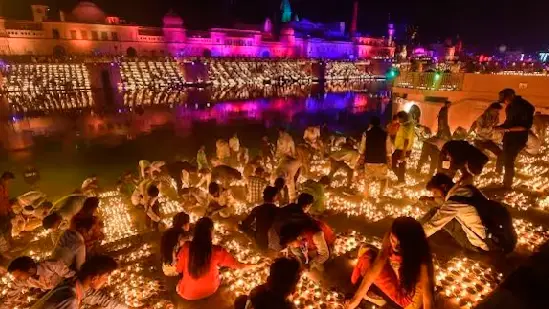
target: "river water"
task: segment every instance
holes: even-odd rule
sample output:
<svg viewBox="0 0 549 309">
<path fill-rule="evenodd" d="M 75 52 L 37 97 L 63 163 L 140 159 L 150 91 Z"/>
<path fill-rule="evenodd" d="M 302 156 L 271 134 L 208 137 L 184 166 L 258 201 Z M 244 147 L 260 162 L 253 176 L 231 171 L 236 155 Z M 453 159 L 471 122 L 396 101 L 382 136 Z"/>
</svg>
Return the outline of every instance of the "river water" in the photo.
<svg viewBox="0 0 549 309">
<path fill-rule="evenodd" d="M 181 91 L 126 93 L 120 96 L 123 102 L 112 104 L 98 104 L 92 109 L 73 111 L 51 111 L 28 114 L 18 113 L 11 115 L 10 120 L 1 123 L 0 171 L 9 170 L 15 173 L 17 178 L 10 195 L 22 193 L 30 189 L 22 177 L 25 169 L 32 165 L 40 174 L 39 189 L 54 197 L 63 195 L 79 187 L 84 178 L 95 173 L 103 186 L 112 186 L 123 172 L 129 170 L 137 172 L 138 160 L 172 160 L 177 156 L 193 160 L 199 147 L 204 144 L 209 155 L 215 154 L 215 141 L 220 138 L 228 139 L 236 132 L 243 146 L 249 148 L 252 155 L 257 151 L 257 147 L 262 136 L 268 136 L 272 142 L 276 142 L 277 127 L 286 127 L 299 142 L 305 128 L 310 125 L 326 125 L 330 131 L 359 136 L 366 127 L 371 116 L 376 114 L 384 120 L 391 115 L 390 93 L 383 82 L 365 82 L 361 83 L 335 83 L 324 85 L 291 85 L 282 87 L 266 86 L 258 88 L 245 87 L 225 89 L 194 89 Z"/>
</svg>

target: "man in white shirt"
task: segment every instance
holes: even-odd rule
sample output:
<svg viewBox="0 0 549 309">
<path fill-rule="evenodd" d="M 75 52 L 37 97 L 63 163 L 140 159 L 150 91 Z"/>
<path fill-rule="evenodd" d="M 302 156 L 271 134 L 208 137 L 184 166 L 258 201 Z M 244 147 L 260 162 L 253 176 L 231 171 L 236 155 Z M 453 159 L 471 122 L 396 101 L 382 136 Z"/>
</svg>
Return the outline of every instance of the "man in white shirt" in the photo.
<svg viewBox="0 0 549 309">
<path fill-rule="evenodd" d="M 21 293 L 21 290 L 27 288 L 32 288 L 39 289 L 44 292 L 54 288 L 65 279 L 73 277 L 76 273 L 70 270 L 62 261 L 52 261 L 54 260 L 40 262 L 36 262 L 30 257 L 24 255 L 13 260 L 8 267 L 8 271 L 14 279 L 14 285 L 9 293 L 9 295 L 15 296 Z"/>
<path fill-rule="evenodd" d="M 83 265 L 86 259 L 86 253 L 85 238 L 89 233 L 93 226 L 93 218 L 83 218 L 74 221 L 74 229 L 69 229 L 63 232 L 56 244 L 52 254 L 52 259 L 64 262 L 67 267 L 74 267 L 77 271 Z"/>
<path fill-rule="evenodd" d="M 70 280 L 58 286 L 30 307 L 33 309 L 76 309 L 86 307 L 97 307 L 109 309 L 127 309 L 130 307 L 100 291 L 108 282 L 109 275 L 116 270 L 118 266 L 115 260 L 108 256 L 94 256 L 87 261 L 77 273 L 75 280 Z"/>
<path fill-rule="evenodd" d="M 474 251 L 490 251 L 486 241 L 486 229 L 477 210 L 473 205 L 462 202 L 457 202 L 451 199 L 458 196 L 462 201 L 468 198 L 473 198 L 474 192 L 470 186 L 455 184 L 449 176 L 438 173 L 427 183 L 427 189 L 433 193 L 433 197 L 422 197 L 421 200 L 442 200 L 442 204 L 430 210 L 428 214 L 421 220 L 427 237 L 443 229 L 450 233 L 455 240 L 464 248 Z"/>
</svg>

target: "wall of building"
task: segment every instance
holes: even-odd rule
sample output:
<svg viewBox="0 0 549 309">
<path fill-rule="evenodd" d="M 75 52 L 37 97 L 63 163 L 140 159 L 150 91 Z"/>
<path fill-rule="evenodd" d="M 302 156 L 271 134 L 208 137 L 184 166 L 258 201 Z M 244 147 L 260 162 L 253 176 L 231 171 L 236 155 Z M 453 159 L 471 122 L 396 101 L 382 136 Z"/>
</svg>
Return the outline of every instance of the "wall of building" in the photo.
<svg viewBox="0 0 549 309">
<path fill-rule="evenodd" d="M 501 75 L 466 73 L 460 86 L 461 91 L 441 91 L 421 90 L 410 88 L 393 87 L 395 105 L 394 112 L 407 109 L 413 104 L 417 104 L 422 111 L 421 123 L 435 130 L 437 126 L 437 118 L 438 110 L 442 107 L 442 103 L 432 102 L 434 98 L 441 100 L 446 99 L 454 103 L 449 111 L 450 125 L 453 131 L 459 126 L 467 128 L 476 120 L 489 105 L 497 100 L 499 91 L 506 88 L 513 88 L 517 94 L 522 96 L 535 106 L 536 110 L 549 115 L 549 76 L 541 76 Z M 501 119 L 505 119 L 503 109 Z"/>
</svg>

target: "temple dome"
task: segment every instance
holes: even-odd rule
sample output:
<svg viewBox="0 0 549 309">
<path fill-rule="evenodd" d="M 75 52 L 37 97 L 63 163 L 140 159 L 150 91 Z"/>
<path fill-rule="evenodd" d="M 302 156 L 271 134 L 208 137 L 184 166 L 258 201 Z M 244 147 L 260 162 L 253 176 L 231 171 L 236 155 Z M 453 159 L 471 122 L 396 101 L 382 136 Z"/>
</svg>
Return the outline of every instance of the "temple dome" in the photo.
<svg viewBox="0 0 549 309">
<path fill-rule="evenodd" d="M 95 3 L 87 1 L 80 1 L 77 5 L 72 11 L 71 15 L 75 21 L 85 23 L 105 23 L 106 15 Z"/>
<path fill-rule="evenodd" d="M 179 27 L 183 27 L 183 20 L 181 17 L 171 10 L 163 16 L 163 23 L 164 27 L 173 27 L 171 28 Z"/>
</svg>

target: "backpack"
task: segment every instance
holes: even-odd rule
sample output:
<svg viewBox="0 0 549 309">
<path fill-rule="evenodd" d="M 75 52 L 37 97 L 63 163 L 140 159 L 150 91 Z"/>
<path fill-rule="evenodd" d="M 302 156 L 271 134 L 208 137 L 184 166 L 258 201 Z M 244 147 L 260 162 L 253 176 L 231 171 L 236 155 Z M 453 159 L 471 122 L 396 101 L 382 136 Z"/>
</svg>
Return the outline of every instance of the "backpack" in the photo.
<svg viewBox="0 0 549 309">
<path fill-rule="evenodd" d="M 486 242 L 491 251 L 501 252 L 506 254 L 511 252 L 514 250 L 517 243 L 517 235 L 513 225 L 512 218 L 508 210 L 498 201 L 491 200 L 484 195 L 475 187 L 469 184 L 468 188 L 474 193 L 472 197 L 453 196 L 448 199 L 453 201 L 465 203 L 475 207 L 486 230 Z"/>
</svg>

